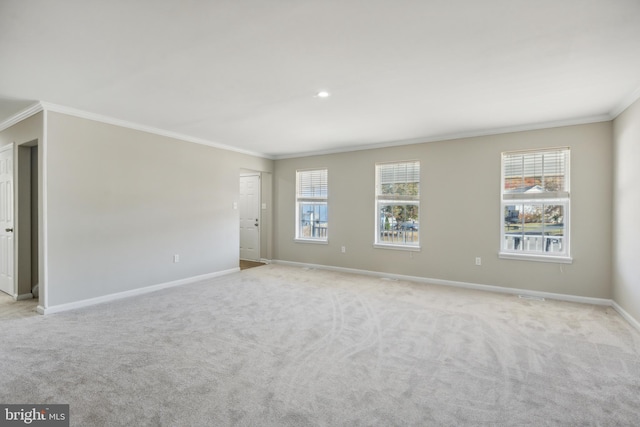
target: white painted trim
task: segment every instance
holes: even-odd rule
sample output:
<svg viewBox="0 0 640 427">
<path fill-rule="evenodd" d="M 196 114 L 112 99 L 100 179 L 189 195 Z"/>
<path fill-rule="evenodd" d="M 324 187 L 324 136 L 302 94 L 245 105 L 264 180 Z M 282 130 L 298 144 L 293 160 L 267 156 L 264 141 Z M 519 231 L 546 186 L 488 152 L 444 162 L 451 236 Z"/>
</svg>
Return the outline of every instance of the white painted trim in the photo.
<svg viewBox="0 0 640 427">
<path fill-rule="evenodd" d="M 141 131 L 171 138 L 235 152 L 268 159 L 274 159 L 270 155 L 243 149 L 194 137 L 179 133 L 111 117 L 43 101 L 39 101 L 0 123 L 0 132 L 34 115 L 41 111 L 50 111 L 104 123 Z"/>
<path fill-rule="evenodd" d="M 82 308 L 121 299 L 149 293 L 164 289 L 183 285 L 231 274 L 240 271 L 239 267 L 230 269 L 187 278 L 130 290 L 107 295 L 48 307 L 38 306 L 36 311 L 41 314 L 49 314 Z"/>
<path fill-rule="evenodd" d="M 271 264 L 272 262 L 273 261 L 268 259 L 262 258 L 261 257 L 260 262 L 261 262 L 265 264 Z"/>
<path fill-rule="evenodd" d="M 294 243 L 315 244 L 326 245 L 329 243 L 328 238 L 324 240 L 316 240 L 300 238 L 295 238 L 293 239 Z"/>
<path fill-rule="evenodd" d="M 12 224 L 13 230 L 17 230 L 17 223 L 16 214 L 18 207 L 16 190 L 18 170 L 17 154 L 18 150 L 13 150 L 16 145 L 14 141 L 4 146 L 0 147 L 0 153 L 11 152 L 7 154 L 11 161 L 12 176 L 11 177 L 11 191 L 13 212 L 11 213 L 13 220 Z M 11 280 L 11 295 L 14 300 L 18 300 L 18 274 L 17 276 L 18 268 L 18 240 L 17 232 L 14 231 L 13 238 L 13 244 L 11 248 L 13 261 L 13 274 Z"/>
<path fill-rule="evenodd" d="M 0 125 L 0 132 L 36 114 L 41 111 L 43 111 L 43 107 L 41 103 L 37 102 L 22 110 L 4 121 Z"/>
<path fill-rule="evenodd" d="M 1 131 L 41 111 L 51 111 L 154 134 L 167 137 L 258 157 L 275 160 L 332 154 L 407 145 L 493 135 L 543 129 L 594 123 L 612 120 L 640 97 L 640 87 L 608 114 L 556 121 L 527 124 L 523 125 L 456 133 L 394 141 L 390 141 L 325 150 L 275 155 L 247 150 L 150 126 L 63 106 L 43 101 L 34 104 L 1 123 L 0 127 Z"/>
<path fill-rule="evenodd" d="M 41 175 L 42 183 L 42 208 L 40 214 L 42 217 L 42 229 L 38 231 L 42 234 L 42 254 L 43 270 L 39 279 L 39 303 L 42 304 L 45 310 L 48 308 L 49 289 L 48 288 L 49 267 L 48 262 L 48 171 L 48 112 L 45 108 L 43 112 L 43 129 L 42 140 L 39 144 L 38 152 L 41 157 L 42 167 Z"/>
<path fill-rule="evenodd" d="M 403 251 L 416 252 L 420 252 L 421 250 L 421 246 L 397 245 L 392 244 L 374 243 L 373 246 L 374 249 L 385 249 Z"/>
<path fill-rule="evenodd" d="M 529 253 L 524 253 L 498 252 L 498 258 L 503 259 L 526 261 L 569 264 L 573 263 L 573 257 L 563 256 L 539 255 Z"/>
<path fill-rule="evenodd" d="M 640 99 L 640 86 L 637 89 L 623 99 L 610 113 L 612 120 L 616 118 L 627 109 L 627 108 Z"/>
<path fill-rule="evenodd" d="M 612 116 L 608 114 L 601 114 L 601 115 L 558 121 L 527 124 L 524 125 L 473 131 L 418 138 L 403 140 L 344 147 L 335 149 L 289 154 L 273 155 L 272 158 L 276 160 L 314 156 L 359 151 L 363 150 L 376 149 L 443 141 L 476 137 L 545 129 L 595 123 L 608 121 L 612 121 Z"/>
<path fill-rule="evenodd" d="M 383 278 L 389 278 L 410 281 L 420 283 L 440 285 L 461 288 L 484 291 L 518 295 L 526 295 L 550 299 L 581 303 L 608 306 L 612 306 L 612 301 L 607 299 L 577 296 L 562 294 L 496 286 L 446 280 L 404 275 L 386 273 L 373 271 L 313 264 L 302 263 L 278 260 L 272 260 L 274 264 L 285 265 L 295 267 L 305 267 L 333 271 L 357 274 Z"/>
<path fill-rule="evenodd" d="M 616 302 L 612 300 L 612 307 L 630 324 L 639 331 L 640 331 L 640 322 L 633 317 L 627 312 Z"/>
<path fill-rule="evenodd" d="M 135 130 L 175 139 L 183 141 L 190 142 L 239 153 L 269 159 L 274 159 L 265 153 L 260 153 L 242 149 L 235 147 L 202 139 L 154 127 L 131 122 L 124 120 L 63 106 L 46 102 L 40 102 L 45 110 L 68 115 Z"/>
</svg>

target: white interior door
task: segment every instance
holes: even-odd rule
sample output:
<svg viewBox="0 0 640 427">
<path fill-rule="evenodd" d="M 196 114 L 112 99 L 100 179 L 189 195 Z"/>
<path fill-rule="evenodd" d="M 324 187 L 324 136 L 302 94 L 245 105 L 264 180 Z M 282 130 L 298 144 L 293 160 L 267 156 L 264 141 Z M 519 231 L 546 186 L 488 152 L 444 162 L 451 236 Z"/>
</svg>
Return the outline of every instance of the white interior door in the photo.
<svg viewBox="0 0 640 427">
<path fill-rule="evenodd" d="M 240 259 L 256 261 L 260 261 L 260 179 L 259 175 L 244 175 L 240 177 L 240 197 L 239 204 L 240 226 Z"/>
<path fill-rule="evenodd" d="M 14 243 L 13 230 L 14 226 L 13 207 L 13 145 L 0 148 L 0 291 L 14 295 Z"/>
</svg>

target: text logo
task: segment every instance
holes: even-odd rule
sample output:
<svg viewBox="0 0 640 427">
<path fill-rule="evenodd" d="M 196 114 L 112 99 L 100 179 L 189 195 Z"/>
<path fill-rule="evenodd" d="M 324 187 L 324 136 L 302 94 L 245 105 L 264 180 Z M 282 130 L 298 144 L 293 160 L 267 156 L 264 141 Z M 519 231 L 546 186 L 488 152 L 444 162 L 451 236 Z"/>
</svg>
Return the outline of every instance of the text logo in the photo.
<svg viewBox="0 0 640 427">
<path fill-rule="evenodd" d="M 49 405 L 41 404 L 0 404 L 0 427 L 30 426 L 45 427 L 69 427 L 69 404 L 53 404 Z"/>
</svg>

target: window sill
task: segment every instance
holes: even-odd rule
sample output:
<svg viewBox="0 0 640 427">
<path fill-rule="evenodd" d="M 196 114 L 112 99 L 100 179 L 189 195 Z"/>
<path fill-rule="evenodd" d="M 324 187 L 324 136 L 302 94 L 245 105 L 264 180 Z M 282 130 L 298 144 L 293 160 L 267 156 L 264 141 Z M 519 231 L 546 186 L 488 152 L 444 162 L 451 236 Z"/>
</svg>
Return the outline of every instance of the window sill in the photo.
<svg viewBox="0 0 640 427">
<path fill-rule="evenodd" d="M 304 239 L 296 238 L 294 240 L 295 243 L 301 243 L 320 244 L 328 244 L 328 239 L 326 240 L 305 239 Z"/>
<path fill-rule="evenodd" d="M 556 263 L 571 264 L 573 260 L 570 256 L 560 256 L 540 255 L 525 253 L 499 252 L 498 257 L 502 259 L 508 259 L 541 262 Z"/>
<path fill-rule="evenodd" d="M 420 252 L 422 247 L 418 246 L 411 246 L 395 245 L 383 244 L 375 243 L 373 246 L 378 249 L 385 249 L 398 250 L 405 251 Z"/>
</svg>

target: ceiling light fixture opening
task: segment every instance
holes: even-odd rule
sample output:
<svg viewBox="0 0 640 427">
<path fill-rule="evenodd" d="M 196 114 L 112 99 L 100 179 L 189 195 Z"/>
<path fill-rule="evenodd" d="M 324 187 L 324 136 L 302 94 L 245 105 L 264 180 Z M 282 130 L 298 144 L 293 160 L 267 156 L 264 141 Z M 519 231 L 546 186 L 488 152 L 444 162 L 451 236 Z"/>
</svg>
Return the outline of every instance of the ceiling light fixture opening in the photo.
<svg viewBox="0 0 640 427">
<path fill-rule="evenodd" d="M 321 98 L 328 98 L 330 95 L 331 94 L 327 91 L 319 91 L 318 93 L 317 91 L 316 97 Z"/>
</svg>

